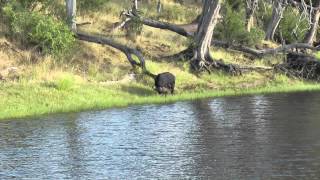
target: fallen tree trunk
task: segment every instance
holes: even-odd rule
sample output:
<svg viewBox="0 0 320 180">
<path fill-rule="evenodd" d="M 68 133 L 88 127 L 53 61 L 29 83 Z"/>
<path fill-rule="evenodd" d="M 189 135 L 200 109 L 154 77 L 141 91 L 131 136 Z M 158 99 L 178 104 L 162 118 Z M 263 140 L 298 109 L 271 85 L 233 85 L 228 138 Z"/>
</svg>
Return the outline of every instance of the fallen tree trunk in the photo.
<svg viewBox="0 0 320 180">
<path fill-rule="evenodd" d="M 183 36 L 189 37 L 193 37 L 194 33 L 188 31 L 182 27 L 181 27 L 178 25 L 174 25 L 169 23 L 157 21 L 145 18 L 142 18 L 141 21 L 144 25 L 150 26 L 156 28 L 168 30 L 172 31 Z"/>
<path fill-rule="evenodd" d="M 276 0 L 272 2 L 274 3 L 273 4 L 272 17 L 268 25 L 268 27 L 266 31 L 266 35 L 265 40 L 274 40 L 274 36 L 277 29 L 283 17 L 283 14 L 287 5 L 287 4 L 286 0 Z"/>
<path fill-rule="evenodd" d="M 258 58 L 261 58 L 267 55 L 273 55 L 285 52 L 296 49 L 303 49 L 303 50 L 307 49 L 311 50 L 316 51 L 320 50 L 320 48 L 319 46 L 315 47 L 309 44 L 305 43 L 297 43 L 280 46 L 276 48 L 265 49 L 261 50 L 256 49 L 240 45 L 233 45 L 229 43 L 221 41 L 214 41 L 213 40 L 212 45 L 218 47 L 227 48 L 243 52 L 254 56 Z"/>
<path fill-rule="evenodd" d="M 106 38 L 106 37 L 91 35 L 81 32 L 76 32 L 76 37 L 80 40 L 88 42 L 98 43 L 99 44 L 108 45 L 123 52 L 126 56 L 128 60 L 133 67 L 137 66 L 141 67 L 144 71 L 146 71 L 145 62 L 144 57 L 143 57 L 141 52 L 133 48 L 131 48 L 116 42 Z M 139 60 L 139 63 L 134 60 L 132 56 L 132 55 L 136 56 Z"/>
<path fill-rule="evenodd" d="M 315 47 L 309 44 L 305 43 L 298 43 L 290 44 L 282 46 L 276 48 L 264 49 L 260 50 L 248 47 L 241 45 L 234 45 L 227 42 L 226 42 L 215 40 L 212 41 L 212 46 L 226 48 L 243 52 L 258 58 L 261 58 L 267 55 L 273 55 L 285 52 L 287 52 L 294 49 L 300 49 L 304 50 L 307 49 L 315 51 L 320 50 L 320 47 Z M 169 23 L 167 23 L 140 17 L 141 21 L 143 24 L 151 27 L 163 29 L 171 31 L 186 37 L 193 37 L 195 28 L 192 26 L 196 26 L 198 25 L 193 23 L 189 25 L 177 25 Z M 182 52 L 175 55 L 169 56 L 164 57 L 172 59 L 176 57 L 189 57 L 184 55 L 184 52 Z M 127 16 L 132 17 L 135 15 L 128 13 L 130 14 L 126 14 Z M 188 52 L 187 49 L 185 52 Z M 190 27 L 192 28 L 187 28 Z"/>
<path fill-rule="evenodd" d="M 263 56 L 280 54 L 286 52 L 291 52 L 292 50 L 299 49 L 303 50 L 308 49 L 314 51 L 318 51 L 320 50 L 320 46 L 315 47 L 309 44 L 305 43 L 297 43 L 280 46 L 276 48 L 265 49 L 261 50 L 256 49 L 240 45 L 234 45 L 226 42 L 215 40 L 213 40 L 211 45 L 217 47 L 219 47 L 234 50 L 245 53 L 249 55 L 253 56 L 256 58 L 261 58 L 265 57 Z M 159 58 L 162 59 L 167 59 L 172 60 L 180 58 L 183 59 L 190 58 L 190 53 L 189 49 L 185 49 L 187 50 L 182 51 L 179 53 L 172 55 Z"/>
<path fill-rule="evenodd" d="M 147 18 L 142 17 L 138 15 L 131 10 L 128 10 L 121 13 L 121 16 L 125 16 L 127 17 L 125 21 L 119 24 L 126 23 L 127 23 L 133 18 L 137 18 L 145 25 L 156 28 L 161 29 L 169 30 L 183 36 L 189 37 L 193 37 L 194 36 L 194 32 L 188 30 L 182 26 L 177 25 L 165 22 L 158 21 Z"/>
</svg>

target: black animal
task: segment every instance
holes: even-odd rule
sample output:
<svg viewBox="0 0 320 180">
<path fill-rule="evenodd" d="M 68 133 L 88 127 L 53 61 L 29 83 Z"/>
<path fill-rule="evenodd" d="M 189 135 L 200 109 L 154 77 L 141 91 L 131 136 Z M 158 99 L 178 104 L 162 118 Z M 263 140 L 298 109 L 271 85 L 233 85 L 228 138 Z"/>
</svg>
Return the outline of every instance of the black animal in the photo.
<svg viewBox="0 0 320 180">
<path fill-rule="evenodd" d="M 165 94 L 165 95 L 169 93 L 173 94 L 174 93 L 175 83 L 175 76 L 169 72 L 163 72 L 165 73 L 161 73 L 155 76 L 154 81 L 155 79 L 155 85 L 156 91 L 160 94 Z"/>
</svg>

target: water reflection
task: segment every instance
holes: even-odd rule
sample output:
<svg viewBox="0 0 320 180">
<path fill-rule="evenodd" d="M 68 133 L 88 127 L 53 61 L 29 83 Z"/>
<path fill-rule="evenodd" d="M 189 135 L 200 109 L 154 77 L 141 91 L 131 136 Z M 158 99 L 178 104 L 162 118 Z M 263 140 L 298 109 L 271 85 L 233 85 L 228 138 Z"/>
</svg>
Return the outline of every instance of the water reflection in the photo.
<svg viewBox="0 0 320 180">
<path fill-rule="evenodd" d="M 282 95 L 241 97 L 222 98 L 190 102 L 183 102 L 166 105 L 160 105 L 138 106 L 104 111 L 52 116 L 45 118 L 19 121 L 8 121 L 0 122 L 0 179 L 131 179 L 147 179 L 160 177 L 164 179 L 189 178 L 220 179 L 316 179 L 320 177 L 320 111 L 320 93 L 299 93 Z"/>
</svg>

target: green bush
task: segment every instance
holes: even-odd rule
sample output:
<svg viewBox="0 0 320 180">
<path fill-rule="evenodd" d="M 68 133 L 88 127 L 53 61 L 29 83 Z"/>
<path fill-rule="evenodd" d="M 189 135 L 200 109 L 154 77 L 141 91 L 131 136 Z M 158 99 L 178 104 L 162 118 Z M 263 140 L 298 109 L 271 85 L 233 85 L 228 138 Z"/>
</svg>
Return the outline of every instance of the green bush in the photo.
<svg viewBox="0 0 320 180">
<path fill-rule="evenodd" d="M 132 39 L 130 40 L 135 40 L 137 36 L 141 35 L 143 27 L 143 23 L 141 22 L 140 18 L 136 17 L 134 17 L 130 22 L 126 24 L 126 28 L 125 29 L 127 38 Z"/>
<path fill-rule="evenodd" d="M 66 90 L 70 90 L 73 86 L 74 88 L 75 82 L 75 80 L 73 76 L 69 75 L 63 75 L 54 82 L 56 89 L 59 90 L 63 91 Z"/>
<path fill-rule="evenodd" d="M 231 44 L 232 43 L 241 44 L 249 46 L 252 46 L 260 42 L 264 37 L 264 31 L 257 27 L 252 28 L 250 32 L 247 31 L 244 19 L 245 19 L 245 13 L 241 11 L 234 11 L 231 7 L 227 5 L 224 10 L 224 17 L 221 22 L 217 25 L 214 35 L 216 39 L 222 40 L 227 42 Z"/>
<path fill-rule="evenodd" d="M 42 4 L 47 4 L 51 2 L 51 0 L 11 0 L 10 2 L 11 4 L 15 3 L 13 4 L 18 5 L 22 8 L 29 9 L 34 9 L 37 5 Z"/>
<path fill-rule="evenodd" d="M 43 15 L 37 12 L 32 12 L 22 9 L 16 9 L 11 5 L 7 5 L 3 9 L 11 30 L 11 36 L 16 39 L 21 41 L 25 45 L 30 45 L 35 46 L 42 50 L 42 52 L 51 54 L 56 55 L 60 55 L 65 53 L 70 50 L 74 43 L 75 39 L 72 32 L 71 32 L 66 24 L 53 18 L 49 16 Z"/>
<path fill-rule="evenodd" d="M 280 33 L 281 32 L 283 37 L 287 44 L 288 43 L 301 42 L 303 39 L 307 30 L 308 30 L 308 20 L 304 19 L 301 19 L 301 21 L 299 21 L 299 16 L 300 16 L 299 12 L 295 9 L 291 7 L 289 7 L 285 10 L 283 18 L 280 23 L 279 27 L 279 31 L 277 32 L 277 36 L 280 36 L 279 32 Z"/>
<path fill-rule="evenodd" d="M 317 59 L 320 60 L 320 51 L 318 51 L 314 54 Z"/>
</svg>

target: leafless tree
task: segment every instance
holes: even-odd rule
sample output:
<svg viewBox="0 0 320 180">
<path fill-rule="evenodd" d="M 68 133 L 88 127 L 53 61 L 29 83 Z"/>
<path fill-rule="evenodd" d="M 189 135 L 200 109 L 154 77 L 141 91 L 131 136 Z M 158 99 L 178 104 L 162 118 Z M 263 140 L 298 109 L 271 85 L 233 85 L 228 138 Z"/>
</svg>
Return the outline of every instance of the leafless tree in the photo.
<svg viewBox="0 0 320 180">
<path fill-rule="evenodd" d="M 314 5 L 314 9 L 311 5 L 310 12 L 310 27 L 305 36 L 304 41 L 305 43 L 312 44 L 316 38 L 316 35 L 318 27 L 320 15 L 320 0 L 317 0 L 315 4 Z"/>
<path fill-rule="evenodd" d="M 157 13 L 161 13 L 162 9 L 162 5 L 161 0 L 158 0 L 157 5 Z"/>
<path fill-rule="evenodd" d="M 274 40 L 274 36 L 277 29 L 283 16 L 284 11 L 287 6 L 287 0 L 274 0 L 273 3 L 273 8 L 271 21 L 270 21 L 266 32 L 266 36 L 265 39 L 268 40 Z"/>
<path fill-rule="evenodd" d="M 259 0 L 246 0 L 246 25 L 247 31 L 251 32 L 250 31 L 253 26 L 254 16 L 254 14 L 255 12 L 258 7 L 258 4 Z"/>
<path fill-rule="evenodd" d="M 133 11 L 137 11 L 138 9 L 138 0 L 132 0 L 133 8 L 132 7 Z"/>
<path fill-rule="evenodd" d="M 212 61 L 212 58 L 209 51 L 210 49 L 213 33 L 213 31 L 216 25 L 218 16 L 221 8 L 220 0 L 206 0 L 203 5 L 202 13 L 201 15 L 201 19 L 198 26 L 198 29 L 195 35 L 194 40 L 194 48 L 193 50 L 194 56 L 192 60 L 195 61 L 196 65 L 198 69 L 205 67 L 208 62 Z"/>
<path fill-rule="evenodd" d="M 69 25 L 72 30 L 72 31 L 76 32 L 76 27 L 77 29 L 76 24 L 76 0 L 66 0 L 66 2 L 67 16 Z"/>
</svg>

